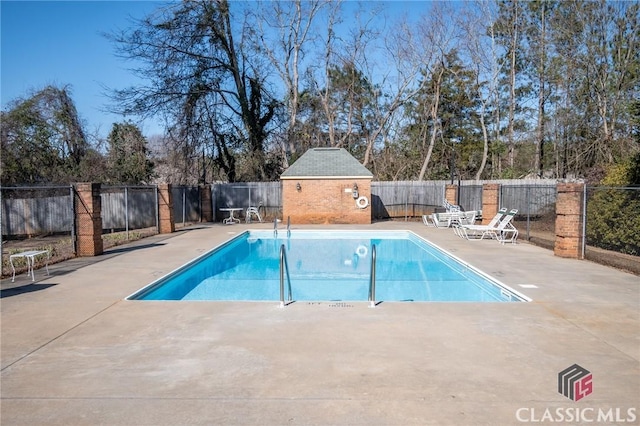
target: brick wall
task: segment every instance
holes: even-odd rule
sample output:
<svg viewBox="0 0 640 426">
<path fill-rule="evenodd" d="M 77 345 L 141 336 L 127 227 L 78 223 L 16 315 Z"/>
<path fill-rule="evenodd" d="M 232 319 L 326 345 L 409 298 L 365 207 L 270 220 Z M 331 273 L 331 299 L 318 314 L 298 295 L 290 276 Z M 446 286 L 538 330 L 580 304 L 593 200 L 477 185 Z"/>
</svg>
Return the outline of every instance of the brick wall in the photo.
<svg viewBox="0 0 640 426">
<path fill-rule="evenodd" d="M 171 233 L 175 231 L 175 224 L 173 211 L 172 184 L 160 184 L 158 187 L 158 196 L 159 232 L 160 234 Z"/>
<path fill-rule="evenodd" d="M 98 183 L 78 183 L 74 185 L 75 192 L 74 201 L 74 205 L 76 229 L 76 252 L 77 256 L 95 256 L 103 253 L 101 205 L 100 189 L 101 185 Z"/>
<path fill-rule="evenodd" d="M 282 179 L 282 185 L 283 221 L 290 217 L 292 224 L 371 224 L 371 179 Z M 369 201 L 369 205 L 365 208 L 358 208 L 352 192 L 353 184 L 357 183 L 359 196 L 365 196 Z M 301 189 L 296 189 L 299 182 Z"/>
<path fill-rule="evenodd" d="M 457 205 L 458 203 L 458 196 L 457 198 L 458 192 L 458 185 L 456 184 L 446 184 L 445 189 L 445 198 L 449 203 L 453 205 Z"/>
<path fill-rule="evenodd" d="M 499 209 L 499 202 L 500 184 L 483 184 L 482 193 L 482 224 L 486 225 L 492 220 L 497 213 Z"/>
<path fill-rule="evenodd" d="M 213 211 L 212 198 L 211 185 L 202 185 L 199 187 L 201 210 L 201 222 L 213 222 Z"/>
<path fill-rule="evenodd" d="M 582 226 L 583 206 L 584 184 L 580 183 L 558 183 L 557 188 L 556 213 L 554 254 L 559 257 L 572 258 L 578 259 L 582 258 Z"/>
</svg>

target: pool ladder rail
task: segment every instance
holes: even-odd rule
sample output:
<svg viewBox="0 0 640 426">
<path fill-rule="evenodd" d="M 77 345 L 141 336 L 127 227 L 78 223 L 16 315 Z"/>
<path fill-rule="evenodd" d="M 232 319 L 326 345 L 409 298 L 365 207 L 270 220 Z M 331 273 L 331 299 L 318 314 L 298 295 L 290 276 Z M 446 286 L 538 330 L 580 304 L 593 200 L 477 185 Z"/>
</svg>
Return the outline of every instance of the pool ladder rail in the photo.
<svg viewBox="0 0 640 426">
<path fill-rule="evenodd" d="M 371 260 L 371 264 L 370 279 L 368 301 L 369 299 L 369 307 L 374 308 L 376 305 L 375 297 L 376 285 L 376 247 L 374 243 L 372 246 Z"/>
<path fill-rule="evenodd" d="M 291 283 L 288 265 L 286 254 L 286 249 L 283 243 L 280 248 L 280 307 L 283 308 L 292 301 L 292 294 Z M 285 273 L 288 286 L 288 303 L 285 303 L 285 288 L 284 284 L 285 280 Z"/>
<path fill-rule="evenodd" d="M 280 282 L 280 307 L 282 308 L 292 302 L 292 290 L 285 245 L 281 243 L 279 258 Z M 377 256 L 375 243 L 372 245 L 369 290 L 368 297 L 369 307 L 374 308 L 376 305 L 376 260 Z M 285 274 L 286 276 L 288 294 L 287 303 L 285 303 Z M 277 218 L 274 222 L 274 233 L 277 237 Z M 288 217 L 287 232 L 290 237 L 290 221 Z"/>
<path fill-rule="evenodd" d="M 291 236 L 290 223 L 290 216 L 288 216 L 287 219 L 287 236 L 289 237 Z M 274 218 L 274 235 L 277 239 L 278 230 L 277 227 L 278 219 L 276 218 Z"/>
</svg>

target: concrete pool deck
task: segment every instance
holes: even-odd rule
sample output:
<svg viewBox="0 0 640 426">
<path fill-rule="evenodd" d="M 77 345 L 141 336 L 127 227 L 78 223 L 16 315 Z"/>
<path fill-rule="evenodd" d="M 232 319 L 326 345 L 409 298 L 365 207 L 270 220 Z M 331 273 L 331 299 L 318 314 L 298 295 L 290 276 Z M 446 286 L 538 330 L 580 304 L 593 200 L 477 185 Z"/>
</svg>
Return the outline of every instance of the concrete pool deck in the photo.
<svg viewBox="0 0 640 426">
<path fill-rule="evenodd" d="M 530 422 L 542 424 L 578 418 L 580 423 L 640 424 L 640 277 L 590 262 L 554 257 L 551 251 L 525 243 L 501 245 L 494 241 L 465 241 L 455 236 L 451 230 L 430 228 L 416 222 L 382 222 L 367 226 L 329 226 L 333 229 L 410 229 L 533 299 L 530 303 L 382 303 L 371 309 L 366 302 L 298 302 L 281 309 L 276 302 L 157 302 L 125 301 L 126 296 L 245 229 L 272 228 L 271 224 L 232 225 L 205 224 L 167 236 L 156 236 L 110 250 L 95 259 L 76 259 L 51 266 L 51 277 L 37 269 L 35 284 L 22 275 L 13 282 L 2 280 L 1 329 L 0 424 L 5 425 L 431 425 L 502 425 Z M 593 392 L 577 402 L 558 393 L 558 373 L 576 363 L 593 373 Z M 321 227 L 292 226 L 293 230 Z"/>
</svg>

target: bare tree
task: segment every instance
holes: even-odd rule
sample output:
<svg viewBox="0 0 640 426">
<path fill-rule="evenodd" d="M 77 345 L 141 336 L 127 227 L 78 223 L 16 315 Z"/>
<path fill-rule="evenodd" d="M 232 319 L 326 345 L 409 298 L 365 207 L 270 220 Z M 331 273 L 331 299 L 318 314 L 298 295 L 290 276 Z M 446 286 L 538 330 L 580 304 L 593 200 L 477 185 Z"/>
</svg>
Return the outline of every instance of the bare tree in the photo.
<svg viewBox="0 0 640 426">
<path fill-rule="evenodd" d="M 540 3 L 539 14 L 539 40 L 537 52 L 539 66 L 538 79 L 538 112 L 536 145 L 536 149 L 534 161 L 534 170 L 540 178 L 544 175 L 544 151 L 545 133 L 546 113 L 545 115 L 546 101 L 548 96 L 546 88 L 547 70 L 547 33 L 546 29 L 547 25 L 547 5 L 544 1 Z"/>
<path fill-rule="evenodd" d="M 258 31 L 255 35 L 260 50 L 265 53 L 284 85 L 286 107 L 288 115 L 288 123 L 285 143 L 288 148 L 282 151 L 286 154 L 283 157 L 284 167 L 288 166 L 288 154 L 295 156 L 297 149 L 295 141 L 299 107 L 301 63 L 307 51 L 304 46 L 313 41 L 311 30 L 318 14 L 327 3 L 327 0 L 316 0 L 304 1 L 300 0 L 288 1 L 278 0 L 258 3 L 256 18 L 258 26 Z"/>
<path fill-rule="evenodd" d="M 373 159 L 374 148 L 381 135 L 387 131 L 394 119 L 407 102 L 413 98 L 423 88 L 419 78 L 421 70 L 424 66 L 426 55 L 429 56 L 429 49 L 415 44 L 416 40 L 409 26 L 406 21 L 398 21 L 396 30 L 392 31 L 385 41 L 385 56 L 392 65 L 388 71 L 384 72 L 381 80 L 379 92 L 384 92 L 386 100 L 385 104 L 376 102 L 377 110 L 375 125 L 368 139 L 367 147 L 363 161 L 363 165 L 367 166 Z"/>
<path fill-rule="evenodd" d="M 235 157 L 240 155 L 248 170 L 243 178 L 266 180 L 271 177 L 265 167 L 265 146 L 269 125 L 276 111 L 276 103 L 265 89 L 264 76 L 260 74 L 256 58 L 251 57 L 242 40 L 235 40 L 238 33 L 234 25 L 238 20 L 232 20 L 229 2 L 224 0 L 214 2 L 202 0 L 169 5 L 155 14 L 137 22 L 137 28 L 111 35 L 120 54 L 127 59 L 135 59 L 144 65 L 132 70 L 144 79 L 148 84 L 113 91 L 114 104 L 112 109 L 123 114 L 140 116 L 163 115 L 171 119 L 172 136 L 192 145 L 197 151 L 208 140 L 216 140 L 220 147 L 214 154 L 221 167 L 228 167 L 228 179 L 232 181 L 238 178 L 235 167 Z M 240 21 L 242 27 L 246 22 Z"/>
<path fill-rule="evenodd" d="M 488 160 L 490 144 L 490 138 L 489 123 L 487 123 L 487 116 L 493 123 L 493 129 L 491 133 L 493 140 L 499 140 L 499 107 L 498 80 L 499 68 L 497 46 L 496 47 L 494 24 L 495 20 L 494 11 L 489 2 L 482 0 L 476 3 L 476 8 L 473 8 L 458 16 L 457 22 L 459 27 L 463 30 L 464 37 L 460 44 L 467 52 L 471 67 L 476 70 L 476 85 L 477 97 L 480 101 L 480 110 L 478 114 L 482 136 L 483 148 L 481 163 L 476 172 L 475 179 L 480 180 Z M 488 115 L 492 110 L 493 114 Z"/>
<path fill-rule="evenodd" d="M 516 112 L 518 105 L 519 98 L 516 93 L 518 88 L 519 81 L 518 76 L 522 66 L 521 50 L 522 28 L 522 7 L 519 0 L 499 0 L 499 10 L 500 14 L 496 22 L 496 33 L 500 41 L 506 50 L 503 67 L 507 76 L 508 101 L 507 132 L 507 158 L 509 167 L 514 168 L 515 152 L 515 138 Z"/>
<path fill-rule="evenodd" d="M 423 85 L 430 81 L 429 92 L 431 99 L 425 103 L 429 106 L 427 112 L 428 116 L 429 134 L 425 149 L 424 156 L 418 179 L 423 181 L 439 134 L 442 135 L 443 130 L 440 120 L 440 99 L 444 73 L 447 71 L 447 54 L 455 41 L 459 37 L 458 30 L 450 23 L 455 11 L 446 4 L 437 3 L 428 15 L 422 20 L 419 26 L 420 43 L 423 47 L 423 52 L 419 59 L 419 63 L 426 78 L 423 79 Z M 425 143 L 427 134 L 425 130 Z"/>
<path fill-rule="evenodd" d="M 342 1 L 336 1 L 331 7 L 328 14 L 326 26 L 326 33 L 322 42 L 324 48 L 321 52 L 320 67 L 312 65 L 310 74 L 315 73 L 319 67 L 324 79 L 314 78 L 314 90 L 319 96 L 320 104 L 325 116 L 327 122 L 327 126 L 326 130 L 330 146 L 336 146 L 336 132 L 335 123 L 337 106 L 331 103 L 331 98 L 330 71 L 337 61 L 336 56 L 339 49 L 337 45 L 339 41 L 334 27 L 342 21 L 340 16 Z"/>
</svg>

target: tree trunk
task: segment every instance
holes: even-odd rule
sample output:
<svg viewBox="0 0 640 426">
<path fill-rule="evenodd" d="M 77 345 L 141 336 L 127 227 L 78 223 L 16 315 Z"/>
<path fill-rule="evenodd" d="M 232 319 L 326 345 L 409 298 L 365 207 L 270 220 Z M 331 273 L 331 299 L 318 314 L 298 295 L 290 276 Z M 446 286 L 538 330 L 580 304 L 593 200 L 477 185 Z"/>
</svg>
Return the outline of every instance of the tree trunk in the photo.
<svg viewBox="0 0 640 426">
<path fill-rule="evenodd" d="M 538 177 L 542 177 L 544 172 L 543 155 L 544 157 L 545 107 L 545 103 L 546 95 L 545 90 L 546 68 L 546 6 L 546 2 L 541 2 L 541 27 L 540 36 L 539 75 L 538 113 L 536 147 L 534 163 L 534 170 Z"/>
<path fill-rule="evenodd" d="M 433 150 L 437 136 L 438 128 L 439 104 L 442 79 L 445 69 L 442 67 L 435 81 L 435 92 L 433 96 L 433 102 L 431 107 L 430 116 L 432 120 L 432 129 L 431 136 L 427 152 L 418 177 L 418 181 L 423 181 Z"/>
</svg>

